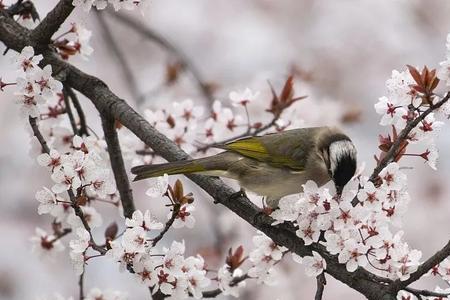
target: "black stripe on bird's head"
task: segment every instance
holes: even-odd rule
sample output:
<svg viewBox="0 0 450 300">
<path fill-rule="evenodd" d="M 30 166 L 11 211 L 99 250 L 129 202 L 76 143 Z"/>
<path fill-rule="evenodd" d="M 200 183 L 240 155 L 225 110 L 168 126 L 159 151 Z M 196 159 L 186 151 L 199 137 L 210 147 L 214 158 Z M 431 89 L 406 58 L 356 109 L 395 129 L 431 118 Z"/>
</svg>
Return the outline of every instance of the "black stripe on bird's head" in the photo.
<svg viewBox="0 0 450 300">
<path fill-rule="evenodd" d="M 345 186 L 355 174 L 357 165 L 356 156 L 356 149 L 354 145 L 349 138 L 345 136 L 345 138 L 331 142 L 328 147 L 329 169 L 330 174 L 335 184 L 336 188 L 338 194 L 340 194 Z"/>
</svg>

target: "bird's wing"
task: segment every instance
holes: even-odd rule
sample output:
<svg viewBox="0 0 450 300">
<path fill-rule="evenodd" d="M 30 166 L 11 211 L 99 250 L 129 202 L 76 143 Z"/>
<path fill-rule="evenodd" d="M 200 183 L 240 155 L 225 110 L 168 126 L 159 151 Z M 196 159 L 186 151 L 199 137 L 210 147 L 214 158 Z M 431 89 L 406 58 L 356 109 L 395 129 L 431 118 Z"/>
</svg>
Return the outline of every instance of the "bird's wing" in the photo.
<svg viewBox="0 0 450 300">
<path fill-rule="evenodd" d="M 276 167 L 284 167 L 299 171 L 304 170 L 309 153 L 314 150 L 316 142 L 317 131 L 322 129 L 322 127 L 316 127 L 314 128 L 306 128 L 296 129 L 278 133 L 269 134 L 262 136 L 249 137 L 230 142 L 219 147 L 259 161 L 265 162 Z"/>
</svg>

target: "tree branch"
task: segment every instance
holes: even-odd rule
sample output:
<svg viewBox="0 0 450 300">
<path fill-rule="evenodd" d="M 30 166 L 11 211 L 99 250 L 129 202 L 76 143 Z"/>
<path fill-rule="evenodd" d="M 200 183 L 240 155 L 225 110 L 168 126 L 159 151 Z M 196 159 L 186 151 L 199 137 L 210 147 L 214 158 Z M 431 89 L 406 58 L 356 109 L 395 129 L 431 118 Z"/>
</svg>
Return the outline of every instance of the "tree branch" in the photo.
<svg viewBox="0 0 450 300">
<path fill-rule="evenodd" d="M 72 0 L 60 0 L 58 3 L 47 15 L 32 32 L 32 35 L 35 42 L 43 45 L 47 45 L 53 35 L 59 28 L 64 22 L 73 10 Z"/>
<path fill-rule="evenodd" d="M 131 218 L 133 213 L 135 210 L 132 191 L 129 182 L 122 155 L 119 141 L 117 133 L 115 126 L 115 119 L 108 115 L 105 114 L 101 115 L 103 129 L 111 164 L 112 169 L 115 177 L 116 185 L 120 195 L 120 199 L 123 207 L 124 215 L 127 218 Z"/>
<path fill-rule="evenodd" d="M 420 295 L 420 296 L 431 297 L 445 298 L 449 296 L 450 294 L 450 293 L 441 293 L 425 290 L 420 290 L 412 288 L 407 287 L 407 288 L 402 289 L 413 294 L 417 296 Z"/>
<path fill-rule="evenodd" d="M 323 272 L 316 277 L 317 284 L 317 288 L 315 296 L 315 300 L 322 300 L 324 289 L 326 284 L 326 280 L 325 275 Z"/>
<path fill-rule="evenodd" d="M 79 135 L 78 127 L 77 126 L 73 113 L 69 99 L 69 96 L 66 87 L 63 87 L 63 97 L 65 105 L 67 115 L 68 115 L 71 125 L 72 128 L 75 135 Z"/>
<path fill-rule="evenodd" d="M 164 229 L 162 230 L 158 236 L 153 239 L 152 243 L 153 247 L 161 240 L 173 224 L 180 210 L 181 206 L 179 203 L 175 203 L 173 207 L 172 215 L 165 225 Z"/>
<path fill-rule="evenodd" d="M 65 87 L 66 91 L 72 102 L 78 115 L 79 119 L 80 127 L 77 133 L 81 136 L 85 135 L 87 136 L 89 135 L 88 128 L 86 122 L 86 118 L 83 109 L 75 92 L 69 87 Z"/>
<path fill-rule="evenodd" d="M 202 297 L 205 298 L 214 298 L 221 294 L 223 291 L 220 289 L 214 289 L 216 290 L 205 291 L 202 293 Z M 251 278 L 246 274 L 239 277 L 235 277 L 230 284 L 230 286 L 235 286 L 239 284 L 241 282 L 249 278 Z"/>
</svg>

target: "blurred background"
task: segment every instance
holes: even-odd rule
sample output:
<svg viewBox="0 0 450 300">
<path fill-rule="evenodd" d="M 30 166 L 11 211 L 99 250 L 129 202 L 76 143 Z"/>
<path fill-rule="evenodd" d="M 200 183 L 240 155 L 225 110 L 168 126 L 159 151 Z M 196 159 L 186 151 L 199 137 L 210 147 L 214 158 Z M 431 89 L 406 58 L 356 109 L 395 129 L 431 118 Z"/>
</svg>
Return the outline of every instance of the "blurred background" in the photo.
<svg viewBox="0 0 450 300">
<path fill-rule="evenodd" d="M 385 83 L 393 69 L 403 70 L 406 64 L 436 68 L 445 55 L 445 40 L 450 28 L 450 2 L 443 0 L 381 0 L 377 1 L 247 0 L 196 0 L 186 1 L 151 1 L 143 16 L 138 11 L 120 12 L 170 42 L 179 53 L 174 54 L 153 39 L 148 39 L 107 12 L 102 12 L 103 23 L 99 23 L 99 15 L 93 10 L 88 14 L 78 8 L 64 26 L 76 20 L 85 24 L 93 33 L 91 44 L 95 51 L 87 61 L 77 57 L 69 61 L 84 71 L 103 79 L 113 91 L 141 112 L 146 108 L 163 108 L 172 102 L 192 98 L 197 105 L 210 105 L 191 71 L 180 72 L 173 82 L 167 84 L 167 70 L 177 64 L 180 53 L 216 98 L 226 102 L 230 91 L 248 87 L 261 92 L 261 98 L 250 107 L 253 119 L 270 120 L 270 115 L 263 112 L 270 100 L 268 81 L 280 88 L 290 73 L 296 74 L 296 95 L 309 95 L 308 99 L 296 105 L 292 117 L 306 125 L 340 124 L 357 145 L 360 164 L 365 161 L 367 174 L 374 167 L 378 134 L 387 132 L 378 124 L 379 118 L 372 107 L 379 97 L 386 94 Z M 35 191 L 51 181 L 46 171 L 37 166 L 30 154 L 30 137 L 28 125 L 20 116 L 12 97 L 13 88 L 0 93 L 0 234 L 0 299 L 32 299 L 57 292 L 65 296 L 78 296 L 77 280 L 65 252 L 53 263 L 42 262 L 31 253 L 29 240 L 37 225 L 49 231 L 50 217 L 36 215 L 37 202 L 34 198 Z M 438 139 L 440 158 L 437 171 L 432 170 L 419 159 L 405 159 L 403 165 L 413 168 L 407 170 L 412 200 L 404 220 L 405 237 L 412 248 L 421 249 L 424 260 L 448 241 L 450 222 L 449 216 L 450 140 L 448 130 L 444 129 Z M 166 243 L 173 239 L 186 240 L 187 254 L 202 253 L 212 269 L 222 264 L 224 255 L 228 248 L 244 245 L 247 254 L 252 248 L 251 238 L 255 233 L 254 229 L 224 208 L 213 204 L 204 193 L 184 179 L 187 189 L 194 192 L 197 208 L 195 229 L 170 230 Z M 289 256 L 280 266 L 279 285 L 275 287 L 257 286 L 250 280 L 239 299 L 312 299 L 315 292 L 315 279 L 306 277 L 302 267 L 292 263 Z M 118 266 L 105 259 L 91 261 L 87 268 L 86 287 L 111 288 L 127 292 L 130 299 L 148 299 L 148 290 L 139 284 L 127 273 L 119 273 Z M 323 299 L 363 299 L 360 294 L 329 277 Z M 146 183 L 133 185 L 138 208 L 149 209 L 163 221 L 168 212 L 163 204 L 150 202 L 144 194 Z M 102 132 L 98 116 L 88 99 L 81 98 L 90 125 L 95 131 Z M 13 69 L 8 55 L 0 57 L 0 77 L 8 79 Z M 57 1 L 34 1 L 41 18 L 53 7 Z M 106 225 L 114 218 L 120 220 L 118 214 L 108 207 L 100 207 Z M 424 279 L 416 286 L 432 288 L 438 284 L 445 288 L 444 283 Z M 118 59 L 107 33 L 116 41 L 125 63 Z M 131 75 L 124 70 L 123 64 L 128 66 Z"/>
</svg>

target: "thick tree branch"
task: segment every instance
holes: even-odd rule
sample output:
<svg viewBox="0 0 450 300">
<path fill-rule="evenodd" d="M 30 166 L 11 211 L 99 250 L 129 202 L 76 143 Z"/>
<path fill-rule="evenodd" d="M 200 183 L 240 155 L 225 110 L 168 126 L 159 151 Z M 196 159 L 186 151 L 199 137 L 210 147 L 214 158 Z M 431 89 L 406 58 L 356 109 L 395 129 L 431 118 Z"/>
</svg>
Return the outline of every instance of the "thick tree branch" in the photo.
<svg viewBox="0 0 450 300">
<path fill-rule="evenodd" d="M 135 209 L 132 191 L 128 178 L 123 159 L 119 141 L 117 133 L 115 126 L 115 119 L 108 114 L 101 115 L 103 129 L 111 164 L 115 179 L 117 188 L 119 192 L 125 218 L 131 218 L 133 213 Z"/>
<path fill-rule="evenodd" d="M 73 10 L 72 0 L 60 0 L 58 3 L 47 15 L 32 32 L 33 38 L 35 42 L 44 45 L 49 44 L 50 40 L 53 35 L 59 28 L 64 22 Z"/>
</svg>

